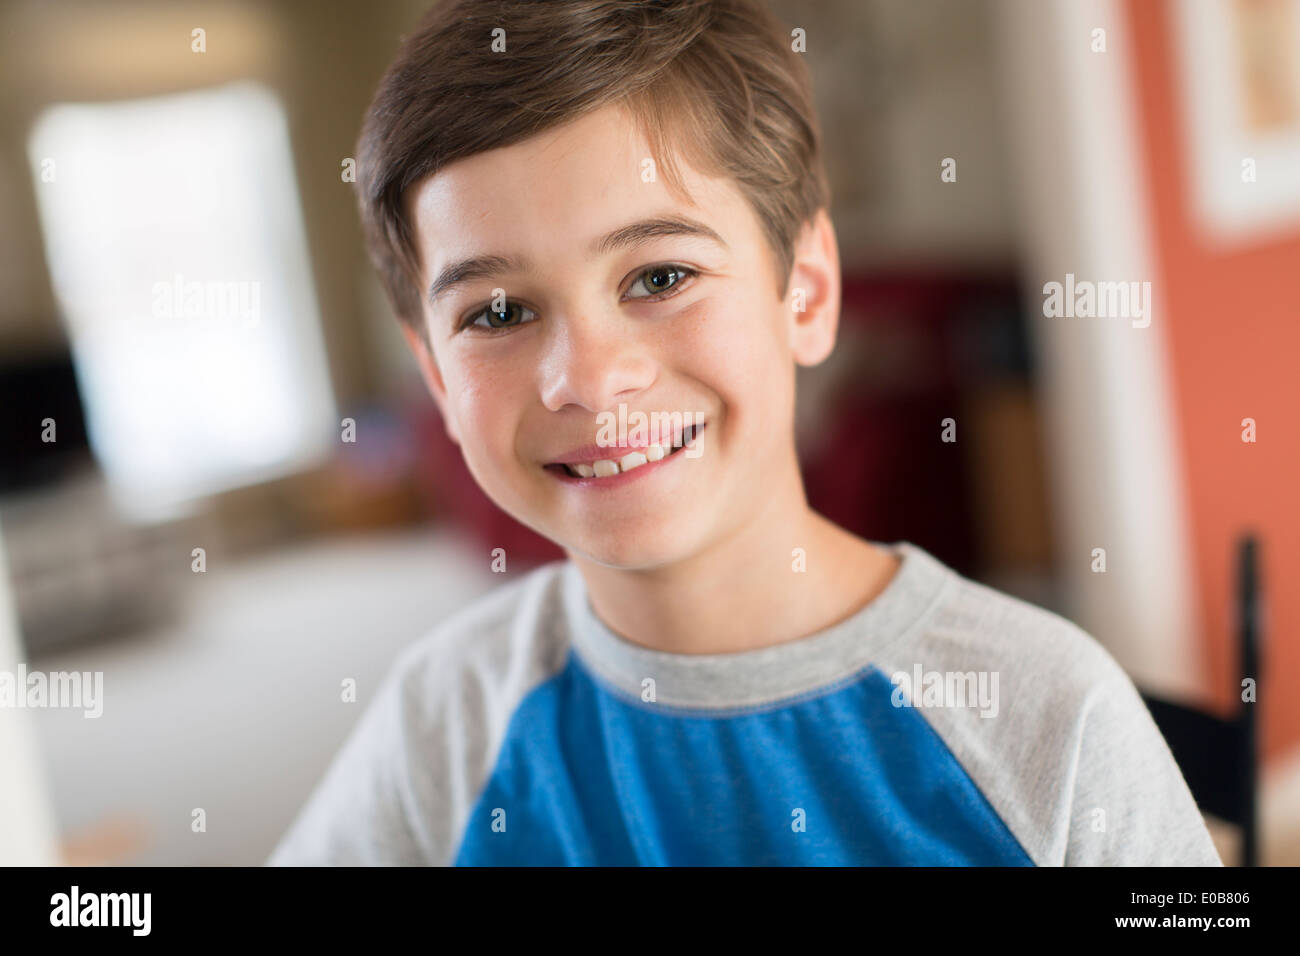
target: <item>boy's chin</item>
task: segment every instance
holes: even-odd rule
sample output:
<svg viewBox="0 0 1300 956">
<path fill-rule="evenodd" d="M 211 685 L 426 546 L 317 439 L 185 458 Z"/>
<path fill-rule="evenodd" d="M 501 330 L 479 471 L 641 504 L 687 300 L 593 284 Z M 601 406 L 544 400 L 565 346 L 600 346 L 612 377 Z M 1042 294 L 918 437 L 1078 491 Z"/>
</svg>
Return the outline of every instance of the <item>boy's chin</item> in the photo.
<svg viewBox="0 0 1300 956">
<path fill-rule="evenodd" d="M 621 540 L 588 540 L 562 544 L 570 559 L 580 558 L 611 569 L 631 571 L 646 571 L 674 564 L 686 558 L 690 552 L 689 543 L 680 540 L 664 541 L 650 541 L 638 536 L 630 535 Z"/>
</svg>

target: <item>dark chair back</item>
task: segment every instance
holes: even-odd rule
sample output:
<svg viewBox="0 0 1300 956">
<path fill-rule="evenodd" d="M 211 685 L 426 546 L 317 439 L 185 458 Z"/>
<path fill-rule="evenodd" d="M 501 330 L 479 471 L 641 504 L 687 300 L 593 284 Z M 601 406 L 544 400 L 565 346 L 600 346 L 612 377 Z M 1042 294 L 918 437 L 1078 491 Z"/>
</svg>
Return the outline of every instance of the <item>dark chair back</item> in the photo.
<svg viewBox="0 0 1300 956">
<path fill-rule="evenodd" d="M 1237 559 L 1237 653 L 1240 675 L 1235 685 L 1240 697 L 1247 697 L 1240 681 L 1250 677 L 1254 682 L 1254 693 L 1238 703 L 1234 713 L 1227 719 L 1143 692 L 1143 698 L 1179 766 L 1200 809 L 1242 829 L 1242 866 L 1255 866 L 1258 862 L 1258 828 L 1257 821 L 1258 787 L 1256 703 L 1260 682 L 1260 665 L 1258 545 L 1255 535 L 1246 533 L 1239 541 Z"/>
</svg>

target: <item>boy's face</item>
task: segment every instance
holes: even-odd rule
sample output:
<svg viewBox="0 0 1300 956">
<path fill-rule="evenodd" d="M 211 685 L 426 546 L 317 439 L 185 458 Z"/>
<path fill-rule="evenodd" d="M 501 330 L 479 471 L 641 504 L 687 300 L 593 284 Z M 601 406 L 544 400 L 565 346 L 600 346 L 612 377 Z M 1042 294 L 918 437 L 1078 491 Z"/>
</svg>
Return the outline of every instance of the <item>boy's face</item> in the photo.
<svg viewBox="0 0 1300 956">
<path fill-rule="evenodd" d="M 833 235 L 825 216 L 801 240 L 787 298 L 756 216 L 734 184 L 679 166 L 692 201 L 677 198 L 649 167 L 650 147 L 627 112 L 611 106 L 521 143 L 455 162 L 420 184 L 409 198 L 416 226 L 432 360 L 412 333 L 406 332 L 451 435 L 480 486 L 500 508 L 561 546 L 608 567 L 654 568 L 690 557 L 775 509 L 802 507 L 803 501 L 774 501 L 797 472 L 793 441 L 794 363 L 816 364 L 831 350 L 839 307 L 839 274 Z M 614 477 L 574 478 L 556 463 L 578 447 L 598 444 L 603 412 L 616 416 L 622 403 L 632 446 L 637 415 L 678 414 L 678 421 L 704 421 L 693 446 Z M 717 234 L 633 235 L 600 243 L 637 222 L 672 218 Z M 502 257 L 494 272 L 479 269 L 428 298 L 429 287 L 470 257 Z M 587 459 L 621 460 L 628 448 L 611 448 Z M 801 313 L 791 306 L 797 289 L 808 302 Z"/>
</svg>

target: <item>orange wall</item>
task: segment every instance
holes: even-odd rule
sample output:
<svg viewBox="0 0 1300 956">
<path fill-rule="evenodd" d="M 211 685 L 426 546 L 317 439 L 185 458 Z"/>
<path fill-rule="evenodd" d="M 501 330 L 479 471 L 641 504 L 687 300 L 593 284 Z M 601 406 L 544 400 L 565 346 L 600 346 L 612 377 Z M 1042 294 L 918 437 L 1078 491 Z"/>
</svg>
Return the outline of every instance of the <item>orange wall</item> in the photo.
<svg viewBox="0 0 1300 956">
<path fill-rule="evenodd" d="M 1259 680 L 1263 748 L 1266 759 L 1300 745 L 1300 696 L 1293 687 L 1300 669 L 1300 368 L 1300 222 L 1290 234 L 1218 251 L 1208 246 L 1192 220 L 1189 164 L 1177 83 L 1179 63 L 1174 43 L 1173 9 L 1168 0 L 1125 0 L 1128 24 L 1132 31 L 1143 176 L 1149 198 L 1158 286 L 1162 292 L 1172 379 L 1186 473 L 1195 582 L 1205 626 L 1200 643 L 1205 650 L 1214 706 L 1226 714 L 1239 687 L 1233 640 L 1233 542 L 1240 528 L 1259 528 L 1265 608 L 1262 676 Z M 1249 416 L 1258 422 L 1257 444 L 1242 443 L 1240 421 Z"/>
</svg>

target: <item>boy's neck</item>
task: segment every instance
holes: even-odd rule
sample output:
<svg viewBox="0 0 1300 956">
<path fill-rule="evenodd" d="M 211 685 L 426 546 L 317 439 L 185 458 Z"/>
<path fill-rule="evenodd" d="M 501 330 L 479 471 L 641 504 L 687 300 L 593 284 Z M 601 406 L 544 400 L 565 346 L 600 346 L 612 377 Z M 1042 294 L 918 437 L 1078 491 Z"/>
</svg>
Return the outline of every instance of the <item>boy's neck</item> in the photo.
<svg viewBox="0 0 1300 956">
<path fill-rule="evenodd" d="M 772 494 L 765 509 L 703 552 L 669 566 L 633 571 L 607 567 L 570 551 L 570 557 L 582 572 L 593 611 L 612 631 L 635 644 L 666 652 L 688 654 L 732 653 L 769 646 L 815 634 L 857 613 L 885 588 L 899 567 L 898 557 L 847 532 L 808 507 L 800 481 L 795 495 Z M 797 570 L 795 548 L 802 549 L 806 570 Z"/>
</svg>

